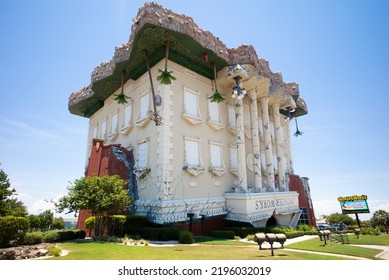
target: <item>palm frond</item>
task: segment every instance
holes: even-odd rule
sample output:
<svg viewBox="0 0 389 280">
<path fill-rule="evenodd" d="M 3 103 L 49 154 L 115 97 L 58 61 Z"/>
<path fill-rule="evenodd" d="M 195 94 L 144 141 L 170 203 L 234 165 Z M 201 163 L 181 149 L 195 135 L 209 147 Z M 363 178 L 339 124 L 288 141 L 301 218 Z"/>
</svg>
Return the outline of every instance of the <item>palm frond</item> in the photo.
<svg viewBox="0 0 389 280">
<path fill-rule="evenodd" d="M 210 99 L 211 102 L 214 102 L 219 103 L 224 101 L 225 99 L 223 95 L 225 94 L 222 94 L 217 91 L 211 96 L 207 98 Z"/>
<path fill-rule="evenodd" d="M 172 75 L 173 71 L 168 71 L 168 70 L 166 67 L 165 70 L 158 69 L 158 70 L 161 74 L 158 76 L 157 75 L 157 80 L 160 81 L 161 84 L 168 85 L 172 83 L 172 80 L 176 80 L 176 78 Z"/>
</svg>

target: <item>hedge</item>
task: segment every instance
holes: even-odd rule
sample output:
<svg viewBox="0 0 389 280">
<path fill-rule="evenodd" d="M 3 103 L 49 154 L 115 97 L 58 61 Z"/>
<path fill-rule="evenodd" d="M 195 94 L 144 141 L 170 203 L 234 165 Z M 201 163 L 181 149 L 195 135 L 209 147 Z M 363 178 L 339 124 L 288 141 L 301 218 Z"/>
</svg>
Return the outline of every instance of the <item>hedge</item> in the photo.
<svg viewBox="0 0 389 280">
<path fill-rule="evenodd" d="M 145 239 L 159 241 L 179 240 L 179 230 L 175 228 L 170 227 L 162 228 L 156 228 L 146 227 L 145 229 L 144 227 L 140 235 Z"/>
<path fill-rule="evenodd" d="M 192 244 L 194 241 L 193 234 L 189 231 L 180 231 L 179 234 L 179 243 L 182 244 Z"/>
<path fill-rule="evenodd" d="M 44 239 L 44 233 L 42 232 L 27 232 L 24 237 L 22 241 L 21 240 L 21 245 L 33 245 L 42 243 Z"/>
<path fill-rule="evenodd" d="M 3 217 L 0 217 L 0 247 L 4 248 L 19 244 L 21 242 L 22 242 L 25 235 L 29 228 L 29 223 L 28 218 L 20 217 L 7 216 Z"/>
<path fill-rule="evenodd" d="M 216 231 L 212 231 L 211 236 L 215 238 L 230 239 L 234 239 L 235 235 L 235 232 L 231 230 L 214 230 Z"/>
</svg>

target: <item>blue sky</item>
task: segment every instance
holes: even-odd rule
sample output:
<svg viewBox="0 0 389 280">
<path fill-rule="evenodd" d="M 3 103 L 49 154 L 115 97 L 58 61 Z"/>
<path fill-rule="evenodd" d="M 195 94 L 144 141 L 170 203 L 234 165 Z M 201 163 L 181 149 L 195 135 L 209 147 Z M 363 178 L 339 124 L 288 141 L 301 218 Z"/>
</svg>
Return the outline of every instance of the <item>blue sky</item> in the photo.
<svg viewBox="0 0 389 280">
<path fill-rule="evenodd" d="M 389 119 L 386 115 L 389 97 L 386 81 L 389 74 L 389 16 L 389 1 L 353 1 L 349 0 L 305 1 L 257 0 L 225 1 L 172 1 L 164 0 L 157 3 L 176 12 L 191 16 L 202 29 L 209 30 L 230 48 L 245 44 L 253 44 L 259 56 L 269 61 L 272 72 L 283 72 L 284 81 L 300 84 L 300 93 L 307 103 L 309 114 L 299 118 L 299 128 L 305 134 L 292 139 L 295 173 L 310 178 L 311 193 L 317 216 L 340 212 L 337 196 L 367 194 L 371 212 L 381 209 L 389 211 Z M 36 213 L 49 207 L 45 201 L 66 194 L 68 183 L 82 176 L 85 168 L 88 119 L 72 115 L 67 111 L 68 98 L 71 93 L 89 84 L 91 71 L 102 62 L 111 59 L 115 47 L 128 41 L 133 18 L 145 1 L 74 1 L 43 1 L 0 0 L 0 86 L 0 167 L 8 174 L 12 185 L 31 213 Z M 362 220 L 370 218 L 371 214 L 360 214 Z"/>
</svg>

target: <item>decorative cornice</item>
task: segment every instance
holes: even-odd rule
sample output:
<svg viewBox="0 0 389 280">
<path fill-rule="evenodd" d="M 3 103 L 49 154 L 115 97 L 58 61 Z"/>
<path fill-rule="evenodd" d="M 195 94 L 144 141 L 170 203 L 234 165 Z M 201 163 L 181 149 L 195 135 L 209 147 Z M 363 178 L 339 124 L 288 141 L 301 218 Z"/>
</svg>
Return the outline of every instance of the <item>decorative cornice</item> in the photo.
<svg viewBox="0 0 389 280">
<path fill-rule="evenodd" d="M 184 66 L 192 71 L 213 80 L 213 64 L 215 64 L 218 71 L 229 65 L 245 65 L 250 66 L 250 70 L 254 72 L 256 77 L 264 77 L 271 80 L 270 85 L 272 89 L 276 89 L 284 85 L 281 74 L 272 72 L 267 61 L 259 57 L 252 45 L 244 45 L 230 49 L 216 37 L 208 31 L 203 30 L 195 23 L 191 17 L 182 14 L 178 14 L 155 3 L 144 3 L 133 20 L 129 41 L 117 47 L 111 60 L 102 63 L 94 69 L 91 75 L 91 84 L 75 92 L 70 95 L 68 104 L 70 112 L 74 114 L 89 117 L 103 106 L 105 100 L 119 88 L 121 83 L 122 72 L 125 71 L 124 81 L 131 79 L 135 80 L 147 71 L 144 61 L 145 50 L 148 54 L 151 68 L 165 57 L 165 42 L 170 41 L 169 59 Z M 204 59 L 204 53 L 207 53 L 208 59 Z"/>
</svg>

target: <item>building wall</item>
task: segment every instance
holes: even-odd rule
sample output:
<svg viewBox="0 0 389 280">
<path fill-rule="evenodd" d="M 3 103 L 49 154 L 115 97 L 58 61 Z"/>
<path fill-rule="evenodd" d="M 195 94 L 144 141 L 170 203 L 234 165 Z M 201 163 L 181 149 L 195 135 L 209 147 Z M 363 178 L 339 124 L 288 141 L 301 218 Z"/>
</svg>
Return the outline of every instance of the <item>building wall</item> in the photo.
<svg viewBox="0 0 389 280">
<path fill-rule="evenodd" d="M 139 161 L 139 143 L 148 142 L 148 161 L 147 166 L 151 172 L 142 178 L 138 177 L 137 184 L 139 197 L 136 210 L 138 213 L 159 216 L 158 211 L 164 211 L 166 217 L 181 211 L 181 216 L 175 219 L 186 220 L 186 212 L 206 213 L 211 216 L 226 214 L 224 193 L 233 191 L 240 184 L 235 170 L 231 170 L 230 146 L 236 145 L 236 136 L 233 129 L 228 128 L 228 107 L 235 108 L 235 101 L 231 96 L 232 85 L 218 85 L 218 90 L 225 95 L 226 101 L 219 104 L 221 121 L 218 125 L 222 127 L 218 130 L 208 122 L 210 118 L 209 101 L 208 97 L 215 91 L 213 81 L 192 72 L 173 62 L 169 61 L 169 68 L 174 71 L 173 75 L 177 78 L 171 86 L 162 86 L 155 80 L 159 69 L 163 68 L 164 59 L 151 69 L 156 94 L 162 96 L 162 105 L 156 108 L 162 119 L 163 125 L 158 127 L 148 118 L 140 119 L 141 99 L 145 94 L 149 94 L 149 108 L 153 109 L 148 72 L 136 81 L 129 80 L 125 85 L 125 94 L 131 97 L 129 104 L 125 105 L 118 104 L 114 99 L 114 95 L 119 93 L 121 88 L 105 101 L 104 107 L 91 116 L 90 120 L 87 157 L 91 157 L 90 150 L 94 138 L 103 139 L 105 144 L 119 144 L 129 150 L 134 150 L 135 168 Z M 195 176 L 186 170 L 186 158 L 185 139 L 195 139 L 199 140 L 201 165 L 204 170 Z M 252 161 L 252 145 L 250 125 L 250 121 L 245 121 L 245 141 L 247 181 L 250 189 L 254 187 L 254 175 Z M 210 162 L 210 142 L 220 143 L 222 150 L 222 160 L 224 164 L 225 172 L 220 177 L 209 172 Z M 185 117 L 185 107 L 184 94 L 185 90 L 198 94 L 199 109 L 199 115 L 197 119 Z M 281 117 L 281 122 L 284 139 L 283 143 L 285 157 L 291 162 L 290 150 L 288 137 L 289 123 Z M 132 106 L 132 116 L 129 124 L 125 124 L 125 109 L 127 105 Z M 260 138 L 261 154 L 261 159 L 264 159 L 265 144 L 262 134 Z M 273 163 L 276 156 L 276 150 L 274 132 L 272 132 Z M 248 97 L 243 100 L 245 112 L 250 109 Z M 117 130 L 113 129 L 113 117 L 117 113 Z M 291 171 L 290 164 L 285 160 L 284 172 Z M 105 120 L 107 133 L 102 133 L 102 124 Z M 264 185 L 269 183 L 266 176 L 262 176 Z M 258 103 L 258 116 L 262 116 L 261 107 Z M 269 113 L 270 122 L 274 123 L 271 109 Z M 264 161 L 261 166 L 265 171 L 266 165 Z M 149 212 L 152 204 L 154 213 Z M 243 116 L 250 118 L 249 112 Z M 168 220 L 158 222 L 170 222 Z"/>
<path fill-rule="evenodd" d="M 308 216 L 308 224 L 312 226 L 316 227 L 316 220 L 315 218 L 313 206 L 310 194 L 310 188 L 308 182 L 308 178 L 299 176 L 294 174 L 290 174 L 289 176 L 290 180 L 289 187 L 291 191 L 295 191 L 298 192 L 299 196 L 299 204 L 300 208 L 306 208 Z"/>
</svg>

